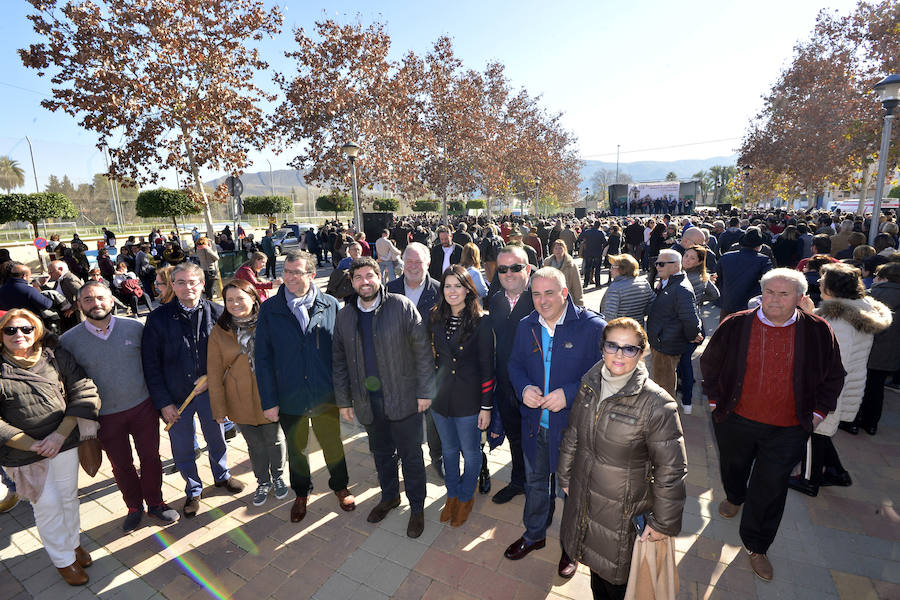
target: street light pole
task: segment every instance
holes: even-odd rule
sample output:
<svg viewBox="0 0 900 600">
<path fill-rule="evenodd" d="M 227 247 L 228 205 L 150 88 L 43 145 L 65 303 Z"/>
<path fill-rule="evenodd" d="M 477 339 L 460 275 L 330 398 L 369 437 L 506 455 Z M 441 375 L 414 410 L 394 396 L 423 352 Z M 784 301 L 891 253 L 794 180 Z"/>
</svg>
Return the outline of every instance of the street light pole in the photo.
<svg viewBox="0 0 900 600">
<path fill-rule="evenodd" d="M 618 184 L 619 170 L 619 163 L 620 145 L 617 144 L 617 154 L 616 163 L 615 184 Z"/>
<path fill-rule="evenodd" d="M 352 185 L 352 193 L 354 208 L 354 222 L 357 232 L 362 231 L 362 222 L 358 197 L 357 182 L 355 164 L 355 160 L 361 148 L 355 143 L 351 141 L 344 144 L 341 149 L 344 154 L 348 156 L 350 162 Z"/>
<path fill-rule="evenodd" d="M 274 180 L 271 162 L 267 159 L 266 160 L 267 162 L 269 167 L 270 175 L 270 187 L 271 195 L 273 196 L 275 195 Z"/>
<path fill-rule="evenodd" d="M 879 155 L 879 163 L 872 217 L 870 222 L 869 239 L 869 245 L 874 247 L 874 241 L 878 233 L 881 210 L 881 203 L 883 195 L 892 126 L 892 122 L 894 118 L 893 112 L 900 102 L 900 75 L 892 74 L 887 77 L 874 86 L 875 91 L 879 94 L 885 113 L 883 124 L 881 144 Z M 900 217 L 900 209 L 898 209 L 898 217 Z"/>
<path fill-rule="evenodd" d="M 749 182 L 749 177 L 752 167 L 751 165 L 746 165 L 742 168 L 744 176 L 742 198 L 742 212 L 746 212 L 746 202 L 748 194 Z"/>
<path fill-rule="evenodd" d="M 37 177 L 35 164 L 32 145 L 30 140 L 28 136 L 24 136 L 29 146 L 30 155 L 31 159 L 36 193 L 40 192 L 38 184 L 38 179 Z"/>
</svg>

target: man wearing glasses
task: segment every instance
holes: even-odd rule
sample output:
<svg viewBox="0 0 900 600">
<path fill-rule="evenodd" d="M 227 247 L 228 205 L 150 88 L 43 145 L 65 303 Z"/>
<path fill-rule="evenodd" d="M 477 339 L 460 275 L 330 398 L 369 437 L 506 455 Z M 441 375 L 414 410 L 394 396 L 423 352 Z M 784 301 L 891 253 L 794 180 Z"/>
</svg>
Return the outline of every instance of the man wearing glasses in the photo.
<svg viewBox="0 0 900 600">
<path fill-rule="evenodd" d="M 194 447 L 195 428 L 194 415 L 198 416 L 203 434 L 207 442 L 210 464 L 216 487 L 224 487 L 234 495 L 243 490 L 244 484 L 232 477 L 227 466 L 225 437 L 223 427 L 212 416 L 208 392 L 205 382 L 197 388 L 198 393 L 179 416 L 178 409 L 207 371 L 207 351 L 209 334 L 223 312 L 223 307 L 202 297 L 205 278 L 203 270 L 193 262 L 183 262 L 176 266 L 171 273 L 175 298 L 150 313 L 143 331 L 141 353 L 143 370 L 152 401 L 167 423 L 173 423 L 169 435 L 175 465 L 186 482 L 184 514 L 188 518 L 196 516 L 203 487 L 197 468 Z"/>
<path fill-rule="evenodd" d="M 316 272 L 316 256 L 304 251 L 292 250 L 286 253 L 283 271 L 284 284 L 276 295 L 261 305 L 255 339 L 255 358 L 256 376 L 263 413 L 271 422 L 279 421 L 287 442 L 290 483 L 297 496 L 291 509 L 291 522 L 300 522 L 306 515 L 308 497 L 313 488 L 308 459 L 305 452 L 308 441 L 310 422 L 322 449 L 330 476 L 329 486 L 337 497 L 340 508 L 347 512 L 355 510 L 355 499 L 347 489 L 349 478 L 340 432 L 339 414 L 335 402 L 332 374 L 332 342 L 338 306 L 337 299 L 321 292 L 313 282 Z M 286 495 L 287 489 L 281 496 L 276 481 L 275 488 L 276 499 Z"/>
<path fill-rule="evenodd" d="M 692 286 L 681 268 L 682 264 L 681 255 L 674 249 L 661 250 L 656 262 L 657 274 L 656 298 L 650 306 L 647 323 L 647 332 L 651 349 L 652 379 L 674 398 L 676 385 L 676 369 L 681 356 L 689 347 L 689 343 L 698 343 L 702 342 L 701 323 Z"/>
</svg>

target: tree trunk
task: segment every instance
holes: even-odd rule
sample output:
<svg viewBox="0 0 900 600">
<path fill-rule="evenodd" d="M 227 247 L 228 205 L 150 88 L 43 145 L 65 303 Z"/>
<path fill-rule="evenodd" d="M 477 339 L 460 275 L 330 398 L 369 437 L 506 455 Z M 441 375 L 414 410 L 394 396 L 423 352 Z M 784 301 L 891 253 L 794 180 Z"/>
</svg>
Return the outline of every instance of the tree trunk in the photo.
<svg viewBox="0 0 900 600">
<path fill-rule="evenodd" d="M 443 225 L 449 225 L 448 208 L 448 198 L 446 190 L 442 193 L 442 214 L 441 221 Z"/>
<path fill-rule="evenodd" d="M 189 166 L 194 180 L 194 184 L 198 193 L 201 197 L 205 222 L 207 229 L 207 237 L 211 240 L 215 239 L 215 233 L 210 210 L 209 202 L 202 184 L 202 180 L 199 173 L 199 169 L 196 163 L 189 135 L 186 127 L 182 125 L 182 131 L 184 138 L 185 147 L 189 162 Z"/>
<path fill-rule="evenodd" d="M 864 216 L 866 198 L 872 174 L 872 162 L 867 162 L 863 170 L 863 178 L 857 210 L 857 214 L 862 217 Z"/>
</svg>

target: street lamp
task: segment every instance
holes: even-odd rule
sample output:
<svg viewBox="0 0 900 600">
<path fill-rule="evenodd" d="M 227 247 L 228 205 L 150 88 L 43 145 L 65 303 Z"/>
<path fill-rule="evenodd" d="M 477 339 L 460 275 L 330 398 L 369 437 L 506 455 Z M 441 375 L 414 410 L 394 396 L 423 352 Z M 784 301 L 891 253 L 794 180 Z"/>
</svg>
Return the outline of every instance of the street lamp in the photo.
<svg viewBox="0 0 900 600">
<path fill-rule="evenodd" d="M 744 165 L 742 169 L 744 177 L 743 185 L 742 202 L 742 212 L 746 211 L 746 201 L 748 193 L 749 176 L 752 169 L 752 165 Z"/>
<path fill-rule="evenodd" d="M 883 119 L 882 139 L 879 154 L 879 163 L 874 202 L 869 234 L 869 245 L 874 247 L 874 240 L 878 233 L 878 226 L 880 219 L 882 195 L 883 195 L 892 125 L 894 117 L 893 112 L 900 102 L 900 75 L 892 74 L 876 84 L 873 89 L 878 93 L 886 114 Z M 900 208 L 898 208 L 898 218 L 900 218 Z"/>
<path fill-rule="evenodd" d="M 351 168 L 352 188 L 352 193 L 354 208 L 354 222 L 357 232 L 362 231 L 362 223 L 360 209 L 358 199 L 357 183 L 355 165 L 355 160 L 361 148 L 356 143 L 349 141 L 343 145 L 341 149 L 344 154 L 348 156 Z"/>
</svg>

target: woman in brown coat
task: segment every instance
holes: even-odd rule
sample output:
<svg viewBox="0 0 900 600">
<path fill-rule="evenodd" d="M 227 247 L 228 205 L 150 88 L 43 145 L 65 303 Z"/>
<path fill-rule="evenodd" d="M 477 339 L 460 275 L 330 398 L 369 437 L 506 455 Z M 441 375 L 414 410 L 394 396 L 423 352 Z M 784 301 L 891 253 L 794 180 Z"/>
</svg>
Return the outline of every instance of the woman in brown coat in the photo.
<svg viewBox="0 0 900 600">
<path fill-rule="evenodd" d="M 571 558 L 587 565 L 591 571 L 591 586 L 595 598 L 623 599 L 625 594 L 636 530 L 632 523 L 633 517 L 643 516 L 645 525 L 641 539 L 656 542 L 679 534 L 685 500 L 686 452 L 676 403 L 663 389 L 650 380 L 642 360 L 647 344 L 646 332 L 630 317 L 611 320 L 603 331 L 603 361 L 595 365 L 583 378 L 571 410 L 568 427 L 564 434 L 559 455 L 558 482 L 568 495 L 562 518 L 560 537 L 564 549 Z"/>
<path fill-rule="evenodd" d="M 285 438 L 278 423 L 269 421 L 262 412 L 255 373 L 254 354 L 254 342 L 260 303 L 259 295 L 252 284 L 242 279 L 233 279 L 223 290 L 226 309 L 210 334 L 208 345 L 207 370 L 212 415 L 221 424 L 227 417 L 237 424 L 247 443 L 251 464 L 259 485 L 252 501 L 256 507 L 264 504 L 271 490 L 279 500 L 287 496 L 289 490 L 282 478 L 286 452 Z"/>
<path fill-rule="evenodd" d="M 564 274 L 569 294 L 572 298 L 573 302 L 576 306 L 584 306 L 583 295 L 583 289 L 580 274 L 578 268 L 568 250 L 565 242 L 558 238 L 552 245 L 552 252 L 543 262 L 544 267 L 550 266 L 558 269 Z"/>
</svg>

